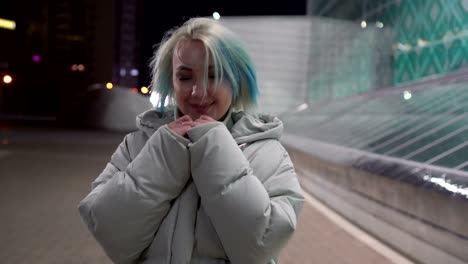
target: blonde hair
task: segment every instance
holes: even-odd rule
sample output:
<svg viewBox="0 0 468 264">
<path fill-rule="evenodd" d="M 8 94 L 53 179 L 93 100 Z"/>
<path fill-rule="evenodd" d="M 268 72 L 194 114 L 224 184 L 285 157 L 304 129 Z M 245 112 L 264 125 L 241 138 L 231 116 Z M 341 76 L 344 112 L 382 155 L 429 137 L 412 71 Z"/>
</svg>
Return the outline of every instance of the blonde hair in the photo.
<svg viewBox="0 0 468 264">
<path fill-rule="evenodd" d="M 164 112 L 164 103 L 168 97 L 173 99 L 174 95 L 172 79 L 172 57 L 180 40 L 199 40 L 204 44 L 205 50 L 205 69 L 204 88 L 205 94 L 208 76 L 209 56 L 213 58 L 213 65 L 216 83 L 226 81 L 232 90 L 232 107 L 236 109 L 248 109 L 257 103 L 258 90 L 256 76 L 256 71 L 251 59 L 245 48 L 244 44 L 239 37 L 216 20 L 207 18 L 202 18 L 198 17 L 189 19 L 181 26 L 167 32 L 156 50 L 150 63 L 151 73 L 151 88 L 159 93 L 160 97 L 160 103 L 159 108 Z"/>
</svg>

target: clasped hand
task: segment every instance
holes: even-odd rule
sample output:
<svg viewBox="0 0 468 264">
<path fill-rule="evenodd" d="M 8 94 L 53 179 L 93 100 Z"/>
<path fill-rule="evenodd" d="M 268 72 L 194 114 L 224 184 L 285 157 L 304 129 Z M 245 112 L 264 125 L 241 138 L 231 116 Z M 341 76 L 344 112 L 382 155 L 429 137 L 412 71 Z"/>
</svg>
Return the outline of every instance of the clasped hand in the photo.
<svg viewBox="0 0 468 264">
<path fill-rule="evenodd" d="M 205 115 L 201 115 L 199 118 L 194 121 L 189 115 L 185 115 L 168 124 L 168 127 L 172 130 L 177 134 L 183 137 L 187 137 L 187 131 L 194 127 L 212 122 L 216 122 L 217 121 L 210 117 Z"/>
</svg>

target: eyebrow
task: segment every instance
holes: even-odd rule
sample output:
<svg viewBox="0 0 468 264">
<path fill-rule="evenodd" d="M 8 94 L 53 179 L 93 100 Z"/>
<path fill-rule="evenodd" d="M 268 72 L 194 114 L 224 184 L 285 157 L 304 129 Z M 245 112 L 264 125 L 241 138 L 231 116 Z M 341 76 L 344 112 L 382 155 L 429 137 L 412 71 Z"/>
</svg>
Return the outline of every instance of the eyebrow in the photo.
<svg viewBox="0 0 468 264">
<path fill-rule="evenodd" d="M 190 66 L 183 64 L 179 65 L 176 69 L 177 73 L 179 71 L 186 70 L 190 70 L 191 72 L 192 68 Z M 214 66 L 213 65 L 209 65 L 208 67 L 208 71 L 214 70 Z"/>
<path fill-rule="evenodd" d="M 189 66 L 183 64 L 179 65 L 176 69 L 177 71 L 186 70 L 192 70 Z"/>
</svg>

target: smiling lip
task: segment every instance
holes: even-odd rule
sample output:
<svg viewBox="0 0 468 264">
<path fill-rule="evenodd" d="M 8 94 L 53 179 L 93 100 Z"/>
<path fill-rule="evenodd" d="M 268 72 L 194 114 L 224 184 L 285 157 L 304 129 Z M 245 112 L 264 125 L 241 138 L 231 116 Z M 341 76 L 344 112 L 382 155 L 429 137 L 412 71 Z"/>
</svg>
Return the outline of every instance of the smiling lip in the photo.
<svg viewBox="0 0 468 264">
<path fill-rule="evenodd" d="M 210 109 L 213 104 L 203 104 L 205 105 L 192 104 L 191 106 L 197 113 L 202 114 L 206 114 L 208 113 Z"/>
</svg>

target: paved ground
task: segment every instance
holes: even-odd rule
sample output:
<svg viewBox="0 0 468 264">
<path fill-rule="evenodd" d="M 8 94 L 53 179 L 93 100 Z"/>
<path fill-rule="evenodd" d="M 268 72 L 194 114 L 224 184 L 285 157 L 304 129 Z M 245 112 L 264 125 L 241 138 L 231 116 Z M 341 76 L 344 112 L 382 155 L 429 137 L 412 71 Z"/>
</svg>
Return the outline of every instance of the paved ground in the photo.
<svg viewBox="0 0 468 264">
<path fill-rule="evenodd" d="M 308 203 L 306 203 L 298 223 L 298 229 L 282 254 L 280 260 L 280 264 L 310 264 L 314 263 L 321 264 L 388 264 L 393 263 L 346 232 L 330 220 L 315 208 Z"/>
<path fill-rule="evenodd" d="M 88 133 L 67 134 L 62 132 L 51 135 L 45 131 L 28 136 L 27 130 L 20 133 L 10 132 L 7 136 L 4 132 L 0 141 L 0 235 L 0 262 L 17 264 L 92 263 L 106 264 L 110 262 L 90 235 L 80 220 L 77 209 L 77 204 L 88 193 L 91 182 L 103 168 L 120 139 L 120 135 L 109 135 L 101 134 L 94 136 Z M 392 263 L 345 232 L 307 203 L 299 220 L 299 228 L 281 256 L 281 264 L 311 263 L 327 263 L 334 264 L 353 263 L 369 264 L 371 263 Z M 39 140 L 36 135 L 43 135 Z M 90 135 L 94 140 L 89 140 Z"/>
</svg>

